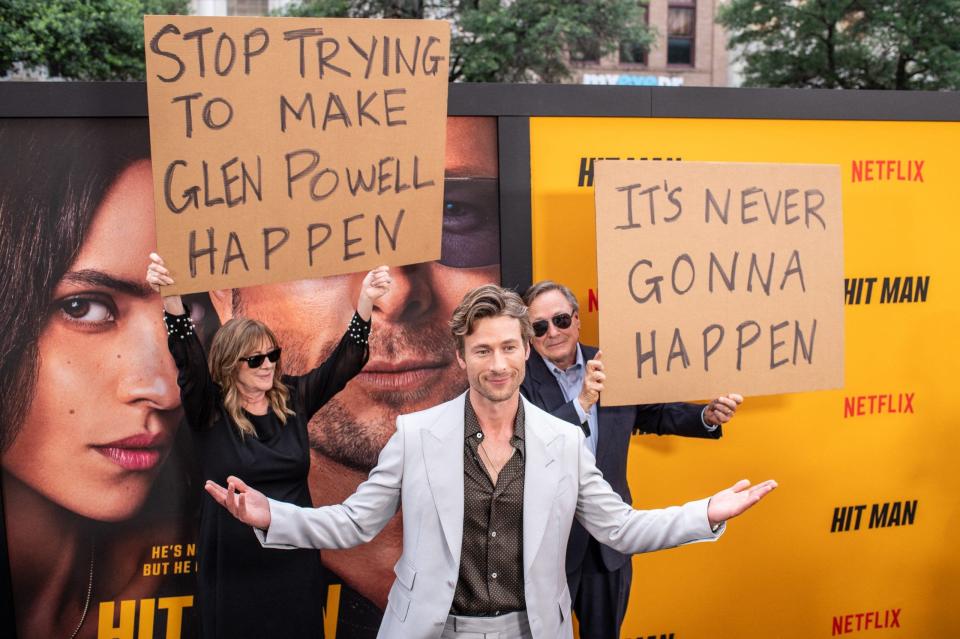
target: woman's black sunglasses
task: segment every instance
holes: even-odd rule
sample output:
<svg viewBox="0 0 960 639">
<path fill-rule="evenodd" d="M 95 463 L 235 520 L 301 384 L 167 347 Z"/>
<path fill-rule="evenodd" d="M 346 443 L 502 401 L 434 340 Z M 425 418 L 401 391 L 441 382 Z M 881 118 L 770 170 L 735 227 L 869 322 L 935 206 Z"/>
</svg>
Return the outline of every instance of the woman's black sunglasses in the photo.
<svg viewBox="0 0 960 639">
<path fill-rule="evenodd" d="M 240 357 L 240 361 L 246 362 L 251 369 L 259 368 L 267 358 L 272 364 L 279 360 L 281 353 L 281 348 L 278 347 L 264 354 L 259 354 L 246 357 Z"/>
<path fill-rule="evenodd" d="M 568 313 L 560 313 L 553 316 L 550 321 L 559 329 L 564 329 L 569 328 L 572 322 L 572 315 Z M 533 321 L 532 326 L 536 337 L 541 337 L 547 333 L 549 327 L 548 320 L 543 320 Z"/>
</svg>

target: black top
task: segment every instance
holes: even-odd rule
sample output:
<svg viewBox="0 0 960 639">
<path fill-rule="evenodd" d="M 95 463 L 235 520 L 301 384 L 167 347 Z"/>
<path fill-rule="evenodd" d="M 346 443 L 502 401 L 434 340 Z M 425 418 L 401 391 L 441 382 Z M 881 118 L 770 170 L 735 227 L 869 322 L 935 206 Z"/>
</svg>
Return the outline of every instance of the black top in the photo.
<svg viewBox="0 0 960 639">
<path fill-rule="evenodd" d="M 178 379 L 186 420 L 193 433 L 203 478 L 225 485 L 227 476 L 234 474 L 269 497 L 303 506 L 313 506 L 306 481 L 310 465 L 307 425 L 312 415 L 362 369 L 368 358 L 367 340 L 370 325 L 355 315 L 347 331 L 331 355 L 319 367 L 302 376 L 284 376 L 282 380 L 289 390 L 288 406 L 294 412 L 283 425 L 273 411 L 261 416 L 246 414 L 256 428 L 257 436 L 241 435 L 222 403 L 221 389 L 210 377 L 206 356 L 188 317 L 165 314 L 169 334 L 168 344 L 178 369 Z M 262 548 L 249 526 L 243 525 L 205 493 L 202 500 L 198 549 L 199 566 L 197 601 L 203 639 L 232 639 L 274 637 L 315 639 L 323 636 L 322 608 L 327 597 L 317 550 L 282 550 Z"/>
<path fill-rule="evenodd" d="M 470 616 L 493 616 L 525 609 L 523 566 L 523 502 L 525 473 L 524 452 L 524 409 L 521 401 L 514 422 L 514 431 L 510 442 L 515 450 L 500 471 L 495 486 L 479 457 L 478 447 L 483 437 L 477 417 L 468 398 L 465 404 L 464 426 L 465 432 L 464 459 L 464 519 L 462 547 L 458 579 L 451 614 Z"/>
</svg>

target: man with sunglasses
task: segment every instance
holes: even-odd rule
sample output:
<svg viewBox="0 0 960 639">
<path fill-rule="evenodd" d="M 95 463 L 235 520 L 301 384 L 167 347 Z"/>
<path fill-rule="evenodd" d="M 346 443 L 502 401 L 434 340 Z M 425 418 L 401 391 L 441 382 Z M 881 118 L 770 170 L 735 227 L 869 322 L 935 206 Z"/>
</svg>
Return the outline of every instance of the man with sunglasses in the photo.
<svg viewBox="0 0 960 639">
<path fill-rule="evenodd" d="M 722 435 L 721 425 L 731 419 L 743 397 L 734 394 L 719 397 L 706 406 L 681 403 L 610 407 L 601 406 L 599 401 L 605 378 L 601 353 L 595 348 L 579 343 L 580 331 L 579 306 L 576 298 L 567 286 L 548 280 L 535 283 L 524 295 L 534 331 L 532 345 L 535 351 L 528 359 L 521 393 L 534 404 L 557 417 L 581 427 L 586 435 L 585 445 L 589 448 L 605 478 L 626 503 L 632 503 L 627 477 L 627 454 L 632 433 L 670 434 L 693 437 L 718 438 Z M 618 638 L 627 606 L 632 575 L 631 558 L 597 542 L 575 521 L 568 544 L 566 568 L 569 588 L 582 639 Z"/>
<path fill-rule="evenodd" d="M 447 123 L 442 249 L 440 261 L 391 268 L 392 290 L 374 305 L 374 330 L 370 337 L 370 358 L 363 371 L 315 415 L 309 426 L 312 459 L 309 482 L 315 506 L 338 503 L 353 493 L 376 463 L 381 450 L 395 430 L 395 417 L 445 402 L 467 389 L 467 379 L 457 364 L 447 322 L 465 292 L 481 284 L 499 281 L 499 221 L 496 122 L 493 118 L 450 118 Z M 295 375 L 311 368 L 332 350 L 349 318 L 344 313 L 342 300 L 355 298 L 363 273 L 210 293 L 221 322 L 235 316 L 251 317 L 269 324 L 284 347 L 285 369 Z M 323 564 L 350 587 L 341 589 L 338 634 L 360 639 L 375 637 L 400 552 L 401 520 L 397 516 L 374 541 L 357 549 L 323 552 Z"/>
</svg>

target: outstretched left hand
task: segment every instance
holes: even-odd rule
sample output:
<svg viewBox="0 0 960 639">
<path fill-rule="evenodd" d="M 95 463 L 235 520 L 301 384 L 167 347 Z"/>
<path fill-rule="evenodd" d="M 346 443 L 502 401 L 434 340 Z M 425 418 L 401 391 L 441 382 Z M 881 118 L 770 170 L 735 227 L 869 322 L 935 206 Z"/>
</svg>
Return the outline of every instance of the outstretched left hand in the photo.
<svg viewBox="0 0 960 639">
<path fill-rule="evenodd" d="M 766 495 L 777 487 L 776 481 L 768 480 L 752 487 L 748 480 L 744 479 L 739 481 L 730 488 L 721 491 L 710 498 L 707 513 L 711 528 L 741 514 L 758 502 Z"/>
<path fill-rule="evenodd" d="M 357 310 L 359 314 L 364 321 L 369 321 L 371 316 L 374 302 L 389 292 L 392 284 L 388 266 L 380 266 L 368 272 L 364 278 L 361 285 L 357 306 Z"/>
</svg>

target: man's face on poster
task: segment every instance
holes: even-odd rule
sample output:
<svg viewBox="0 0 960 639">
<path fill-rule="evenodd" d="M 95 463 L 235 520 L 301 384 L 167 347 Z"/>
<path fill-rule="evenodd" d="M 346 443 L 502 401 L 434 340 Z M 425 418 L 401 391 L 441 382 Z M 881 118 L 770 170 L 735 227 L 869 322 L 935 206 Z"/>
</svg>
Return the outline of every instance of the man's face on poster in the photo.
<svg viewBox="0 0 960 639">
<path fill-rule="evenodd" d="M 451 313 L 468 290 L 483 283 L 499 282 L 499 228 L 496 126 L 493 118 L 448 118 L 447 131 L 446 170 L 441 261 L 391 268 L 392 290 L 375 304 L 370 342 L 370 359 L 362 372 L 310 420 L 311 447 L 339 464 L 365 471 L 375 466 L 380 451 L 394 430 L 396 415 L 424 409 L 453 398 L 466 388 L 466 379 L 457 363 L 448 324 Z M 322 363 L 342 336 L 355 308 L 363 273 L 309 280 L 252 287 L 212 295 L 214 303 L 223 321 L 234 314 L 259 319 L 272 328 L 284 350 L 285 370 L 298 375 Z"/>
</svg>

